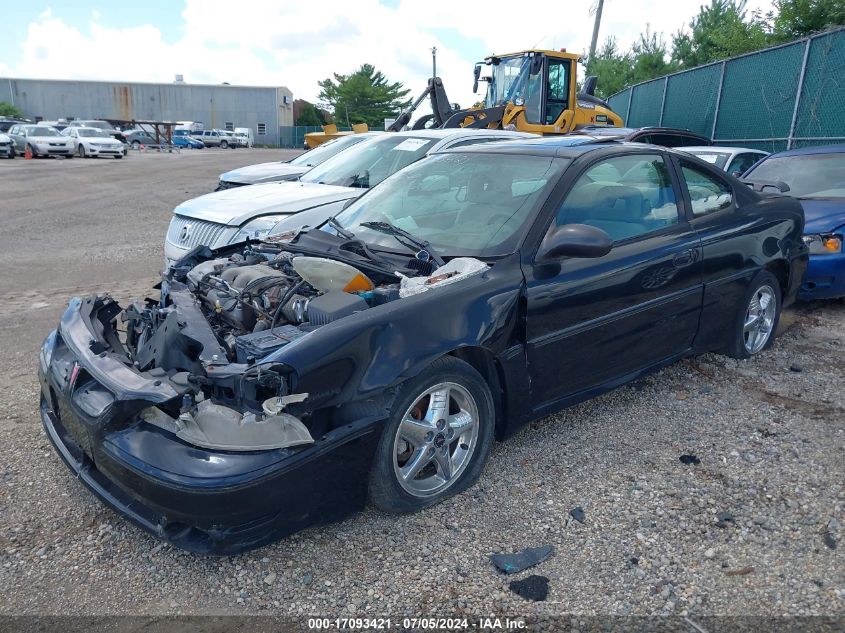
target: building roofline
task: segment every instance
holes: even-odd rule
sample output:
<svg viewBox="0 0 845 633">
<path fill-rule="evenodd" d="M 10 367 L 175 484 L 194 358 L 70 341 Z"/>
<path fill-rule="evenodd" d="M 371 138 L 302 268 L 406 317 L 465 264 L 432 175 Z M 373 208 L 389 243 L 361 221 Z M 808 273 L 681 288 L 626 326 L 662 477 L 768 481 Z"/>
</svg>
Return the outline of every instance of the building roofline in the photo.
<svg viewBox="0 0 845 633">
<path fill-rule="evenodd" d="M 86 83 L 132 85 L 192 87 L 201 87 L 267 89 L 277 90 L 281 88 L 290 91 L 287 86 L 259 85 L 221 84 L 194 83 L 182 82 L 154 82 L 132 81 L 101 79 L 60 79 L 28 77 L 14 77 L 0 76 L 0 81 L 38 81 L 62 83 Z"/>
</svg>

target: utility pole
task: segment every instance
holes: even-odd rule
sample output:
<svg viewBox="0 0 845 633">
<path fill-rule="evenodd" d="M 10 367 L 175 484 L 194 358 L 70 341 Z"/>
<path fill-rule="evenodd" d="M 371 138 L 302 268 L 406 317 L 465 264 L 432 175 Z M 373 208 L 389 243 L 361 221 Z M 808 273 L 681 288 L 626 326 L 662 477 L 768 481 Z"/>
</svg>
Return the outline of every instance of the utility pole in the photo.
<svg viewBox="0 0 845 633">
<path fill-rule="evenodd" d="M 432 77 L 436 77 L 437 76 L 436 69 L 436 56 L 437 48 L 435 47 L 430 48 L 432 55 Z"/>
<path fill-rule="evenodd" d="M 596 50 L 604 0 L 597 0 L 597 3 L 595 7 L 595 16 L 593 32 L 588 60 L 588 68 L 592 65 Z"/>
</svg>

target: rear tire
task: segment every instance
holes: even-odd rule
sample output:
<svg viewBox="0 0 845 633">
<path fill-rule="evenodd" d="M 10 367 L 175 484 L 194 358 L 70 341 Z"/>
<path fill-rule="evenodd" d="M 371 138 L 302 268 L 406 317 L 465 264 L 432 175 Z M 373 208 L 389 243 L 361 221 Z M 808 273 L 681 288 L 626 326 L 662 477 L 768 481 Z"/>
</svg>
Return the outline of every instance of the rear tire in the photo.
<svg viewBox="0 0 845 633">
<path fill-rule="evenodd" d="M 375 455 L 370 475 L 369 494 L 371 502 L 381 510 L 397 514 L 417 511 L 464 491 L 477 481 L 488 459 L 494 435 L 495 410 L 490 390 L 482 377 L 471 365 L 447 355 L 437 360 L 417 376 L 402 384 L 386 421 Z"/>
<path fill-rule="evenodd" d="M 225 141 L 221 141 L 220 146 L 223 149 L 227 149 L 229 146 L 228 142 L 224 140 Z"/>
<path fill-rule="evenodd" d="M 27 144 L 26 147 L 30 152 L 33 158 L 37 158 L 38 156 L 37 152 L 35 150 L 31 145 L 32 144 Z"/>
<path fill-rule="evenodd" d="M 727 354 L 732 358 L 747 359 L 769 348 L 774 342 L 782 307 L 782 295 L 779 280 L 769 271 L 761 271 L 754 278 L 738 307 L 732 326 L 732 339 L 729 344 Z"/>
</svg>

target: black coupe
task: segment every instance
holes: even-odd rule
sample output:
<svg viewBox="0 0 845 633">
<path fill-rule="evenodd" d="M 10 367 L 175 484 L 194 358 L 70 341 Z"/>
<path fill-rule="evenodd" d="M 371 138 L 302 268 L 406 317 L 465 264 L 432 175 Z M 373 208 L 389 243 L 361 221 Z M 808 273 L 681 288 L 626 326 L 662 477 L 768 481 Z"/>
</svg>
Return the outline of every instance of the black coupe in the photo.
<svg viewBox="0 0 845 633">
<path fill-rule="evenodd" d="M 504 439 L 529 421 L 615 387 L 690 354 L 714 350 L 745 359 L 771 345 L 782 307 L 793 300 L 808 262 L 801 206 L 792 198 L 762 194 L 690 155 L 655 146 L 612 142 L 592 143 L 570 137 L 467 146 L 428 158 L 392 176 L 322 225 L 226 250 L 195 249 L 163 274 L 160 297 L 122 307 L 107 295 L 73 299 L 40 352 L 41 414 L 48 436 L 72 471 L 101 499 L 145 529 L 179 547 L 198 552 L 231 553 L 258 546 L 305 527 L 340 519 L 370 502 L 389 512 L 413 512 L 465 490 L 479 478 L 494 439 Z"/>
</svg>

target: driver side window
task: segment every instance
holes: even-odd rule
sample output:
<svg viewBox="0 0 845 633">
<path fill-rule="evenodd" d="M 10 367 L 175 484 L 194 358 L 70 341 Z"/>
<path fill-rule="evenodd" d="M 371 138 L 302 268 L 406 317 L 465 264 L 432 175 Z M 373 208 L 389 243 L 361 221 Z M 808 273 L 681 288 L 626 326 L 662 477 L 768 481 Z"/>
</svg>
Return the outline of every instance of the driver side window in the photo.
<svg viewBox="0 0 845 633">
<path fill-rule="evenodd" d="M 640 154 L 627 156 L 617 156 L 598 162 L 587 169 L 578 179 L 559 209 L 556 220 L 558 226 L 566 224 L 587 224 L 604 230 L 616 242 L 657 231 L 678 223 L 679 219 L 675 193 L 666 164 L 662 156 L 657 154 Z"/>
</svg>

